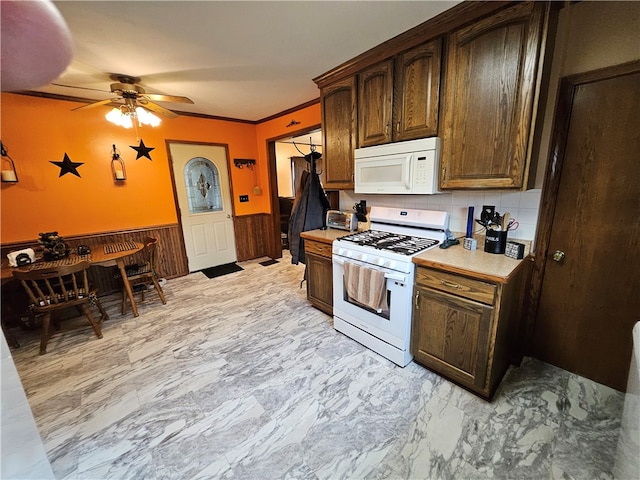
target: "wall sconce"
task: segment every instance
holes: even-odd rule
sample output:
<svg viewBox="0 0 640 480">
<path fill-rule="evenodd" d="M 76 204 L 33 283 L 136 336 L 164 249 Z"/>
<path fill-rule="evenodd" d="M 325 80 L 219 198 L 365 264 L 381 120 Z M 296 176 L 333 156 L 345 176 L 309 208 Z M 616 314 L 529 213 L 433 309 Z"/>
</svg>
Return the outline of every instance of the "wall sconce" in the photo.
<svg viewBox="0 0 640 480">
<path fill-rule="evenodd" d="M 113 151 L 112 155 L 111 166 L 113 177 L 115 181 L 122 181 L 126 180 L 126 171 L 124 162 L 120 156 L 119 152 L 116 148 L 115 143 L 113 146 Z"/>
<path fill-rule="evenodd" d="M 0 152 L 2 157 L 1 176 L 1 181 L 11 183 L 17 183 L 18 179 L 16 170 L 14 162 L 8 154 L 8 152 L 6 148 L 2 142 L 0 142 Z"/>
<path fill-rule="evenodd" d="M 287 128 L 291 127 L 297 125 L 298 125 L 302 122 L 297 121 L 294 119 L 293 119 L 284 127 Z"/>
<path fill-rule="evenodd" d="M 252 169 L 256 162 L 256 160 L 254 159 L 234 159 L 234 163 L 237 168 L 242 169 L 244 165 L 248 167 L 246 168 Z"/>
</svg>

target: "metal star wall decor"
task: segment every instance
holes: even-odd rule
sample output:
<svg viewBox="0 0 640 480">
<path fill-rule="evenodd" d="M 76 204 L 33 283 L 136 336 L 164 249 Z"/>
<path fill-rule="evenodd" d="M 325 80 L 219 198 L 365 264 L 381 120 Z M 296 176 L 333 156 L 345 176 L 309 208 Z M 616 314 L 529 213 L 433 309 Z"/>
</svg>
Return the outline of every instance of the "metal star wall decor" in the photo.
<svg viewBox="0 0 640 480">
<path fill-rule="evenodd" d="M 65 152 L 63 161 L 51 161 L 49 162 L 61 168 L 60 172 L 59 177 L 61 177 L 66 174 L 70 173 L 77 176 L 77 177 L 81 178 L 80 174 L 78 173 L 77 168 L 83 164 L 83 162 L 72 162 L 66 152 Z"/>
<path fill-rule="evenodd" d="M 155 149 L 155 147 L 149 147 L 145 146 L 145 145 L 142 139 L 140 141 L 140 145 L 138 146 L 131 146 L 129 147 L 137 151 L 137 155 L 136 160 L 139 159 L 144 156 L 145 157 L 152 161 L 152 159 L 150 156 L 149 152 Z"/>
</svg>

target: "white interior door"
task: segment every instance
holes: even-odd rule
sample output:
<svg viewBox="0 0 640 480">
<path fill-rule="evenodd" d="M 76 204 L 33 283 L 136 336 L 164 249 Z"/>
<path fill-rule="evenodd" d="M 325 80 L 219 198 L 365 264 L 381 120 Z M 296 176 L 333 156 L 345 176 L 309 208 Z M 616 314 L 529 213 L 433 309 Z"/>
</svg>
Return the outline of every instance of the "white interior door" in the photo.
<svg viewBox="0 0 640 480">
<path fill-rule="evenodd" d="M 237 260 L 227 164 L 227 150 L 225 146 L 196 144 L 170 143 L 170 149 L 173 165 L 174 176 L 181 215 L 182 225 L 190 273 L 210 267 L 234 262 Z"/>
</svg>

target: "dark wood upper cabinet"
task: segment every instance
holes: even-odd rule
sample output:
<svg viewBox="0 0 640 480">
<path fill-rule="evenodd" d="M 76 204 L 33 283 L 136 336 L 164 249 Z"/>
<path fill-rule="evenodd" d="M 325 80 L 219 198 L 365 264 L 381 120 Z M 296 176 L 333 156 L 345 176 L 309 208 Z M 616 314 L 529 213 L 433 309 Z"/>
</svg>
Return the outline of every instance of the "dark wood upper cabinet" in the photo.
<svg viewBox="0 0 640 480">
<path fill-rule="evenodd" d="M 441 56 L 441 39 L 437 39 L 400 54 L 393 58 L 379 63 L 359 73 L 358 106 L 358 147 L 362 147 L 437 135 Z"/>
<path fill-rule="evenodd" d="M 359 112 L 358 125 L 358 141 L 359 147 L 363 147 L 391 142 L 393 89 L 393 60 L 387 60 L 365 70 L 358 75 L 359 80 L 358 99 Z"/>
<path fill-rule="evenodd" d="M 356 78 L 352 76 L 321 89 L 321 112 L 322 118 L 324 167 L 323 178 L 324 188 L 328 190 L 337 189 L 353 189 L 354 162 L 353 157 L 356 146 L 356 123 L 357 115 Z"/>
<path fill-rule="evenodd" d="M 528 179 L 538 100 L 541 94 L 543 66 L 551 2 L 464 2 L 314 79 L 320 88 L 325 158 L 324 186 L 328 190 L 353 189 L 353 152 L 356 148 L 439 135 L 442 139 L 441 167 L 438 186 L 444 190 L 467 189 L 523 189 Z"/>
<path fill-rule="evenodd" d="M 522 188 L 527 177 L 531 152 L 530 148 L 541 75 L 541 51 L 547 23 L 549 4 L 545 2 L 527 2 L 506 9 L 453 32 L 448 37 L 443 106 L 442 153 L 440 179 L 440 189 Z"/>
<path fill-rule="evenodd" d="M 439 96 L 440 88 L 441 54 L 442 42 L 440 38 L 396 56 L 395 73 L 394 112 L 393 116 L 395 125 L 394 136 L 394 141 L 402 141 L 438 135 Z"/>
</svg>

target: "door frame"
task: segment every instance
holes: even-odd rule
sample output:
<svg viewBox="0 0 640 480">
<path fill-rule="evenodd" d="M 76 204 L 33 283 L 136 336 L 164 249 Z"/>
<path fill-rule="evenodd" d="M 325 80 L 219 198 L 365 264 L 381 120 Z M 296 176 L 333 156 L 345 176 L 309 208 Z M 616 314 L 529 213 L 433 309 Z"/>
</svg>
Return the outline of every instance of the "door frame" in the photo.
<svg viewBox="0 0 640 480">
<path fill-rule="evenodd" d="M 175 210 L 177 218 L 177 222 L 181 233 L 179 243 L 181 247 L 181 252 L 189 271 L 188 258 L 184 236 L 184 231 L 175 178 L 175 174 L 173 166 L 173 158 L 170 147 L 171 143 L 191 145 L 216 146 L 225 148 L 226 155 L 226 162 L 228 174 L 228 183 L 231 200 L 231 213 L 234 232 L 234 238 L 236 242 L 235 246 L 237 258 L 237 234 L 235 209 L 233 187 L 233 183 L 231 179 L 231 174 L 229 148 L 228 144 L 222 143 L 165 139 L 165 147 L 167 154 L 168 163 L 174 201 Z"/>
<path fill-rule="evenodd" d="M 543 185 L 537 230 L 535 240 L 536 249 L 533 261 L 532 273 L 529 284 L 529 296 L 527 300 L 523 352 L 532 353 L 532 341 L 537 319 L 538 311 L 545 271 L 546 261 L 549 254 L 549 247 L 565 153 L 575 91 L 581 85 L 633 73 L 640 71 L 640 60 L 630 62 L 572 75 L 561 78 L 552 129 L 552 135 Z"/>
<path fill-rule="evenodd" d="M 271 249 L 269 257 L 273 258 L 282 258 L 282 242 L 280 232 L 280 209 L 278 195 L 277 175 L 276 142 L 286 138 L 300 136 L 322 128 L 320 124 L 315 124 L 274 137 L 269 138 L 265 141 L 267 153 L 268 165 L 268 181 L 271 194 L 270 200 L 272 216 L 271 220 L 272 226 L 272 238 L 270 244 Z"/>
</svg>

